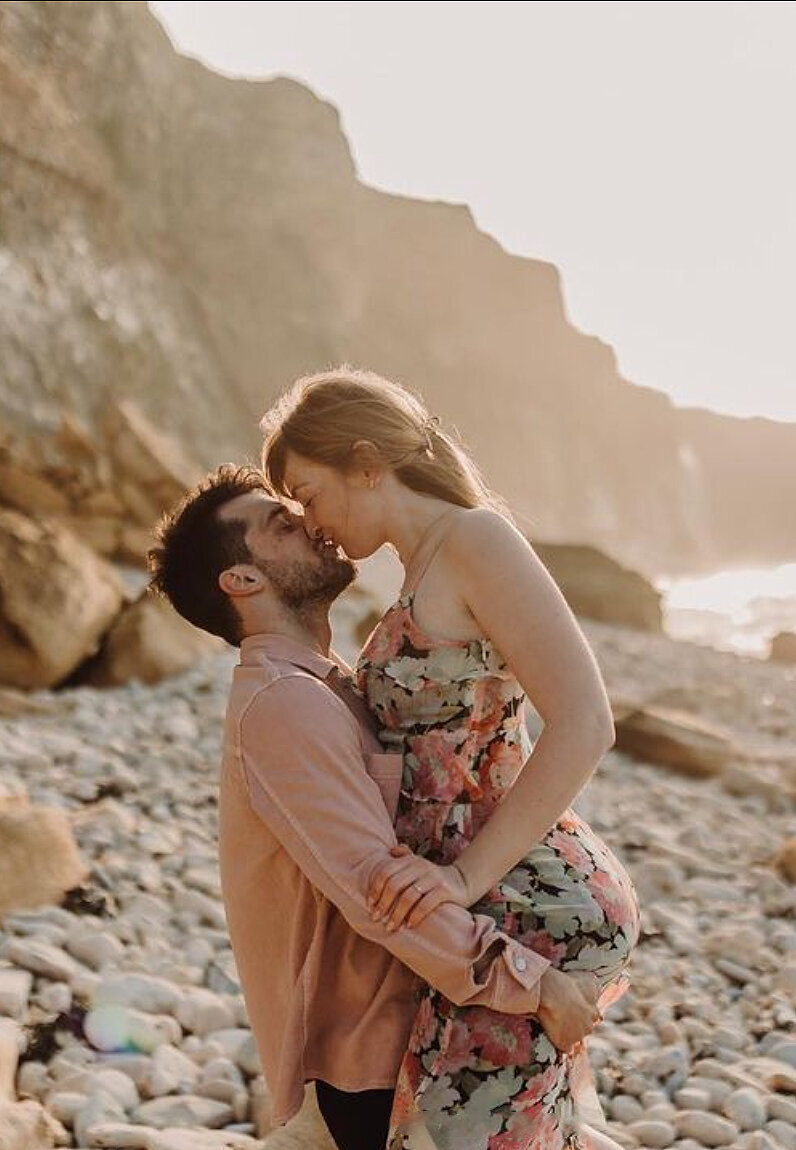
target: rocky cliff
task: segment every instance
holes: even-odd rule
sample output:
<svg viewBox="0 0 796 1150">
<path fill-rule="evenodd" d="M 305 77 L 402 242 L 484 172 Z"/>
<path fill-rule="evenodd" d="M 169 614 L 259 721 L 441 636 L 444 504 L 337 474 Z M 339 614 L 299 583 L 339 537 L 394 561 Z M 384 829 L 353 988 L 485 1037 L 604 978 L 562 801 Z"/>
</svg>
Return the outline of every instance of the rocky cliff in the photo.
<svg viewBox="0 0 796 1150">
<path fill-rule="evenodd" d="M 344 360 L 371 367 L 419 389 L 444 422 L 456 424 L 494 485 L 509 497 L 533 537 L 595 545 L 648 575 L 689 573 L 737 563 L 787 561 L 796 554 L 796 426 L 676 409 L 664 395 L 621 378 L 610 346 L 575 329 L 567 319 L 562 283 L 554 265 L 512 256 L 476 227 L 465 206 L 415 201 L 377 191 L 360 183 L 336 111 L 291 79 L 251 82 L 225 78 L 178 54 L 143 2 L 0 2 L 0 421 L 19 432 L 54 426 L 64 410 L 97 427 L 111 399 L 132 398 L 154 423 L 175 435 L 204 465 L 258 453 L 258 419 L 270 400 L 297 374 Z"/>
</svg>

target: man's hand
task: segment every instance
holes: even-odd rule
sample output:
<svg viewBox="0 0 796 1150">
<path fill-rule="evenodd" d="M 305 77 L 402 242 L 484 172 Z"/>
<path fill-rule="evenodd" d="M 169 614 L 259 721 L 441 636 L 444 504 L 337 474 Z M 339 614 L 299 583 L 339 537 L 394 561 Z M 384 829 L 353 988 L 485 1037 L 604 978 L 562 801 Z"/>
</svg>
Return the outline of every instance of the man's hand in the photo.
<svg viewBox="0 0 796 1150">
<path fill-rule="evenodd" d="M 599 985 L 596 975 L 587 971 L 564 972 L 551 966 L 540 979 L 540 1000 L 537 1016 L 551 1042 L 560 1050 L 565 1051 L 570 1049 L 591 1032 L 601 1016 L 597 1008 Z"/>
</svg>

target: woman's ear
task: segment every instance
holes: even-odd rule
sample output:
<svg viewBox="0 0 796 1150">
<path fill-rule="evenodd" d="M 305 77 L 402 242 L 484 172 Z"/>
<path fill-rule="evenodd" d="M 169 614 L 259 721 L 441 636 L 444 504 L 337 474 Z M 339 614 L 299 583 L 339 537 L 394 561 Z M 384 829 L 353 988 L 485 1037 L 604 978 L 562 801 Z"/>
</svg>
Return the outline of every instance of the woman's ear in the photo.
<svg viewBox="0 0 796 1150">
<path fill-rule="evenodd" d="M 374 487 L 380 482 L 384 468 L 379 449 L 371 440 L 360 439 L 353 444 L 351 449 L 355 459 L 354 467 L 364 479 L 366 486 Z"/>
</svg>

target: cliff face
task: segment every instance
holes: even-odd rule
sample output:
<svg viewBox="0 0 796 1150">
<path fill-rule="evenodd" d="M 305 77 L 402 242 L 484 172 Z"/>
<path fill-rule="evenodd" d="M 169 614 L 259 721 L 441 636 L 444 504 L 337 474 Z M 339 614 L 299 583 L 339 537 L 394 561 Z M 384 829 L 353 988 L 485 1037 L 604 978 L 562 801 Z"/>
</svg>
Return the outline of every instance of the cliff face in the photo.
<svg viewBox="0 0 796 1150">
<path fill-rule="evenodd" d="M 176 435 L 204 465 L 258 453 L 257 422 L 266 406 L 296 374 L 345 360 L 391 375 L 422 391 L 432 410 L 460 429 L 493 484 L 509 498 L 534 537 L 594 544 L 649 575 L 687 573 L 735 563 L 786 561 L 796 552 L 796 426 L 675 409 L 665 396 L 620 378 L 612 348 L 568 323 L 558 271 L 550 264 L 511 256 L 476 228 L 466 207 L 388 196 L 360 184 L 335 110 L 293 80 L 253 82 L 226 79 L 177 54 L 144 3 L 0 3 L 0 420 L 25 431 L 52 423 L 64 409 L 97 424 L 110 396 L 133 398 L 155 423 Z"/>
</svg>

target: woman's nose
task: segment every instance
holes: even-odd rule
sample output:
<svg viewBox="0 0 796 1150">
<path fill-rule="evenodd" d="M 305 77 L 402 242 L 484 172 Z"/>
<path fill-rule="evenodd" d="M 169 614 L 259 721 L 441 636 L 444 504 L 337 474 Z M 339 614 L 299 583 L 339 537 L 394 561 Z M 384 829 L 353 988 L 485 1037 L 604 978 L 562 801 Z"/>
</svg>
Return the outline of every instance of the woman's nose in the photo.
<svg viewBox="0 0 796 1150">
<path fill-rule="evenodd" d="M 320 526 L 313 525 L 311 518 L 305 513 L 303 520 L 303 524 L 304 530 L 310 540 L 315 541 L 320 538 L 322 534 L 322 530 Z"/>
</svg>

